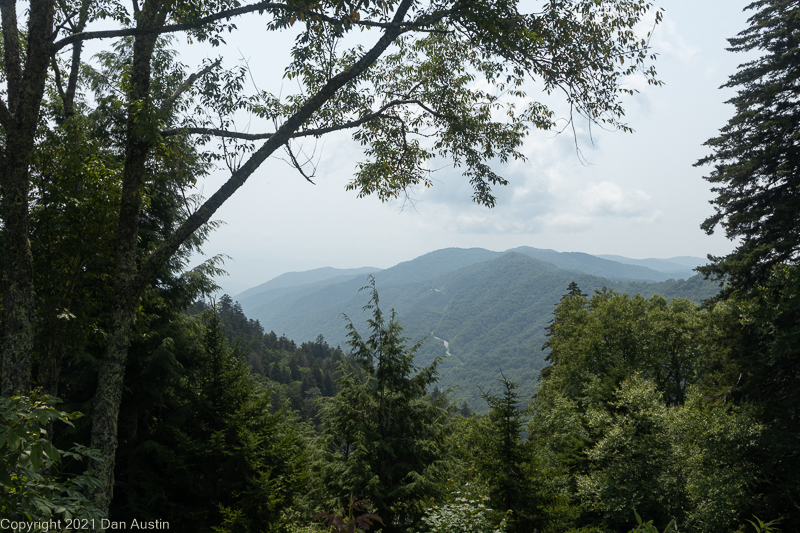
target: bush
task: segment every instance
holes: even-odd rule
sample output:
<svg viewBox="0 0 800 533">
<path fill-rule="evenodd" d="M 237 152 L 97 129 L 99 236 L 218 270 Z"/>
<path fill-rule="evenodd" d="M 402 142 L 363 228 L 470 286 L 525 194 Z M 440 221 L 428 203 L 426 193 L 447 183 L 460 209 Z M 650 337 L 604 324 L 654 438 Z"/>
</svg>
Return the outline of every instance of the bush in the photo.
<svg viewBox="0 0 800 533">
<path fill-rule="evenodd" d="M 470 495 L 461 497 L 460 493 L 455 493 L 455 498 L 446 504 L 429 509 L 421 521 L 429 526 L 428 533 L 504 533 L 506 529 L 506 521 L 505 517 L 495 526 L 489 516 L 493 512 L 486 504 L 488 497 L 480 496 L 475 498 Z"/>
<path fill-rule="evenodd" d="M 81 416 L 78 412 L 70 414 L 59 411 L 52 406 L 56 403 L 47 396 L 33 396 L 29 397 L 21 396 L 0 399 L 0 516 L 11 520 L 38 521 L 56 519 L 77 519 L 98 520 L 104 516 L 87 497 L 89 493 L 100 488 L 102 484 L 89 472 L 72 476 L 62 475 L 59 468 L 65 458 L 81 461 L 88 457 L 94 458 L 97 452 L 77 445 L 70 451 L 59 450 L 47 440 L 47 429 L 59 421 L 72 426 L 71 419 Z"/>
</svg>

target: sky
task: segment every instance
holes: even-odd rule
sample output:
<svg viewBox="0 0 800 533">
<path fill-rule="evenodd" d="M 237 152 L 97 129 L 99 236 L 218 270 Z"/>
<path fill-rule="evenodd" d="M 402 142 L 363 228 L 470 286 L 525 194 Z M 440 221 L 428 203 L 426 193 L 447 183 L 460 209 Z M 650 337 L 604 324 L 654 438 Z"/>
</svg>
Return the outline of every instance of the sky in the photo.
<svg viewBox="0 0 800 533">
<path fill-rule="evenodd" d="M 533 132 L 522 149 L 528 160 L 492 167 L 511 184 L 497 190 L 498 204 L 493 210 L 472 203 L 469 182 L 453 169 L 445 167 L 433 174 L 433 187 L 412 192 L 413 201 L 381 203 L 377 198 L 361 198 L 345 190 L 362 152 L 346 133 L 327 137 L 312 146 L 318 159 L 316 186 L 309 183 L 277 156 L 266 162 L 214 216 L 225 224 L 214 232 L 204 246 L 205 256 L 228 255 L 224 267 L 229 275 L 216 281 L 231 296 L 284 273 L 328 266 L 343 268 L 367 266 L 386 268 L 438 249 L 480 247 L 498 251 L 524 246 L 594 254 L 614 254 L 634 258 L 723 255 L 735 247 L 719 230 L 710 237 L 698 227 L 712 213 L 710 184 L 703 179 L 710 167 L 694 168 L 693 163 L 710 152 L 702 143 L 714 136 L 733 114 L 733 106 L 723 103 L 735 93 L 720 87 L 747 57 L 726 51 L 727 39 L 746 28 L 748 13 L 742 11 L 748 0 L 661 1 L 665 19 L 654 31 L 651 44 L 659 56 L 655 64 L 663 87 L 646 86 L 635 76 L 625 83 L 641 92 L 625 99 L 626 121 L 635 133 L 589 129 L 586 123 L 576 123 L 577 133 Z M 262 89 L 283 90 L 282 68 L 277 60 L 292 44 L 287 35 L 252 49 L 263 35 L 257 26 L 240 25 L 242 31 L 229 37 L 223 51 L 228 61 L 246 59 L 253 72 L 253 83 Z M 201 183 L 201 192 L 208 197 L 227 176 L 220 170 Z M 564 105 L 557 99 L 541 99 L 534 87 L 529 96 L 551 104 L 558 117 L 564 117 Z M 182 51 L 182 62 L 197 61 L 203 51 L 195 46 Z"/>
</svg>

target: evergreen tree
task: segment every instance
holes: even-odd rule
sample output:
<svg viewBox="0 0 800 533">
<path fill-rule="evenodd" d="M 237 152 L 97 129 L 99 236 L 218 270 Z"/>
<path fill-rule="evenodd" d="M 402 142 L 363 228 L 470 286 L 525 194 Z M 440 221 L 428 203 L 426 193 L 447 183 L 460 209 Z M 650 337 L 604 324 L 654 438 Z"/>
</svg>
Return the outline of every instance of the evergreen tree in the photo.
<svg viewBox="0 0 800 533">
<path fill-rule="evenodd" d="M 587 303 L 586 299 L 587 295 L 583 293 L 576 281 L 571 281 L 567 288 L 567 293 L 562 296 L 552 319 L 545 328 L 549 340 L 542 346 L 542 351 L 552 347 L 552 341 L 557 333 L 557 322 L 560 316 L 559 308 L 567 306 L 576 306 L 580 307 Z M 552 354 L 547 354 L 544 360 L 551 364 L 542 368 L 540 372 L 540 379 L 545 379 L 549 377 L 553 369 L 553 361 Z"/>
<path fill-rule="evenodd" d="M 439 491 L 439 463 L 442 457 L 447 400 L 444 395 L 430 402 L 426 390 L 436 382 L 438 359 L 429 366 L 421 369 L 414 364 L 414 356 L 422 341 L 409 348 L 393 310 L 387 322 L 380 307 L 374 279 L 370 278 L 371 299 L 364 309 L 373 311 L 368 323 L 371 331 L 369 338 L 363 338 L 349 319 L 347 325 L 353 366 L 341 365 L 340 392 L 323 406 L 322 417 L 324 430 L 321 439 L 322 456 L 316 465 L 329 498 L 324 504 L 346 508 L 351 497 L 368 500 L 386 525 L 385 531 L 407 531 L 419 520 L 430 498 Z"/>
<path fill-rule="evenodd" d="M 696 164 L 714 164 L 714 169 L 706 179 L 714 185 L 716 213 L 703 223 L 702 228 L 710 235 L 718 225 L 722 225 L 728 237 L 740 243 L 733 253 L 725 257 L 716 257 L 711 265 L 700 269 L 703 273 L 726 279 L 732 289 L 748 291 L 756 281 L 767 280 L 773 266 L 783 263 L 798 264 L 800 257 L 800 110 L 800 101 L 797 97 L 797 80 L 800 75 L 800 3 L 795 0 L 759 0 L 748 6 L 758 11 L 749 19 L 750 27 L 729 40 L 733 52 L 763 51 L 765 55 L 743 64 L 724 86 L 737 89 L 737 95 L 729 101 L 737 111 L 718 135 L 706 143 L 714 152 Z"/>
<path fill-rule="evenodd" d="M 126 439 L 121 445 L 117 476 L 119 488 L 112 506 L 112 515 L 118 520 L 167 520 L 177 531 L 206 532 L 226 532 L 273 531 L 280 524 L 279 515 L 291 504 L 305 482 L 305 447 L 302 433 L 292 415 L 283 410 L 270 415 L 270 393 L 254 379 L 246 362 L 228 345 L 219 317 L 211 308 L 199 317 L 185 321 L 181 330 L 173 329 L 174 340 L 162 348 L 162 352 L 173 351 L 182 364 L 162 388 L 161 405 L 148 404 L 137 411 L 136 434 L 121 430 Z"/>
<path fill-rule="evenodd" d="M 502 387 L 501 393 L 495 396 L 481 390 L 482 396 L 489 406 L 488 421 L 488 431 L 484 434 L 479 453 L 475 456 L 477 468 L 490 487 L 490 505 L 501 512 L 511 511 L 510 531 L 521 532 L 533 531 L 533 517 L 536 500 L 535 492 L 532 481 L 533 468 L 529 451 L 521 437 L 524 421 L 525 407 L 521 405 L 522 400 L 516 390 L 518 384 L 508 380 L 501 372 L 502 378 L 498 380 Z"/>
<path fill-rule="evenodd" d="M 730 100 L 737 110 L 719 135 L 706 143 L 714 152 L 697 163 L 715 165 L 708 179 L 714 185 L 716 213 L 702 224 L 708 234 L 721 224 L 729 237 L 740 242 L 730 255 L 717 258 L 701 272 L 727 281 L 719 314 L 723 319 L 716 343 L 728 379 L 724 384 L 724 397 L 758 406 L 761 421 L 766 425 L 761 457 L 756 458 L 764 470 L 762 514 L 783 515 L 793 531 L 800 531 L 797 495 L 800 491 L 796 473 L 800 467 L 797 450 L 800 431 L 800 357 L 798 346 L 800 307 L 797 303 L 800 278 L 800 105 L 797 82 L 800 72 L 800 3 L 796 0 L 757 0 L 748 7 L 756 11 L 749 21 L 749 27 L 730 41 L 732 52 L 762 51 L 762 56 L 743 64 L 724 86 L 737 89 L 737 95 Z"/>
</svg>

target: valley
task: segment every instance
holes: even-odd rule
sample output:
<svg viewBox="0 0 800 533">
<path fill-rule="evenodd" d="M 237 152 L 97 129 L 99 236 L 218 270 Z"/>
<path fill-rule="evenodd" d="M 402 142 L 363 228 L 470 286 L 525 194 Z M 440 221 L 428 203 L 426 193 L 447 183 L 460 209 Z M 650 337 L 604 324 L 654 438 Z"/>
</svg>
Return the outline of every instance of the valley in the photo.
<svg viewBox="0 0 800 533">
<path fill-rule="evenodd" d="M 486 409 L 478 389 L 491 390 L 502 373 L 520 384 L 520 394 L 529 398 L 534 392 L 547 352 L 542 349 L 554 307 L 574 280 L 587 295 L 604 288 L 627 294 L 662 295 L 668 298 L 683 298 L 699 302 L 717 293 L 717 285 L 692 274 L 689 263 L 680 264 L 664 260 L 650 260 L 652 266 L 671 269 L 672 276 L 683 275 L 686 279 L 670 279 L 670 274 L 639 264 L 631 264 L 580 253 L 564 253 L 521 246 L 502 253 L 478 248 L 438 250 L 383 270 L 374 268 L 346 269 L 328 268 L 285 274 L 233 297 L 248 317 L 258 321 L 265 331 L 271 331 L 300 343 L 313 341 L 321 334 L 331 346 L 339 346 L 347 352 L 344 315 L 360 329 L 369 313 L 362 310 L 368 297 L 358 291 L 374 276 L 383 311 L 395 310 L 410 345 L 427 337 L 417 354 L 417 365 L 424 366 L 441 356 L 439 388 L 452 390 L 452 397 L 480 411 Z M 693 258 L 697 265 L 704 260 Z"/>
</svg>

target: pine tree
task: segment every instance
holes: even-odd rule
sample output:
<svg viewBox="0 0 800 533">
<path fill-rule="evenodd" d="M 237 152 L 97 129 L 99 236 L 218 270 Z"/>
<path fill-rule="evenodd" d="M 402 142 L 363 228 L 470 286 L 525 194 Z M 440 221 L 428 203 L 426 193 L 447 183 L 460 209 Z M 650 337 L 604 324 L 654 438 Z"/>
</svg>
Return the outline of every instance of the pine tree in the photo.
<svg viewBox="0 0 800 533">
<path fill-rule="evenodd" d="M 409 347 L 393 310 L 387 322 L 380 307 L 374 279 L 370 278 L 371 299 L 364 309 L 373 311 L 368 323 L 371 333 L 368 338 L 363 338 L 349 319 L 347 325 L 353 365 L 341 364 L 342 375 L 338 382 L 340 392 L 324 405 L 322 412 L 323 432 L 321 439 L 323 455 L 316 465 L 329 498 L 324 504 L 346 508 L 351 497 L 368 500 L 386 525 L 385 531 L 406 531 L 419 520 L 429 499 L 439 491 L 439 463 L 443 455 L 444 424 L 447 413 L 447 400 L 445 394 L 432 401 L 427 396 L 427 391 L 438 379 L 437 367 L 439 359 L 423 369 L 414 365 L 414 356 L 423 341 Z"/>
<path fill-rule="evenodd" d="M 714 150 L 712 154 L 700 160 L 696 165 L 713 164 L 715 168 L 706 179 L 714 185 L 716 213 L 701 225 L 709 235 L 721 224 L 730 239 L 740 239 L 740 244 L 733 253 L 725 257 L 711 257 L 713 264 L 701 269 L 704 274 L 726 279 L 731 289 L 748 291 L 755 283 L 766 280 L 774 266 L 783 263 L 800 264 L 800 104 L 797 81 L 800 76 L 800 3 L 796 0 L 759 0 L 748 7 L 759 10 L 749 19 L 750 27 L 729 41 L 733 52 L 764 51 L 763 56 L 743 64 L 724 86 L 738 90 L 737 96 L 728 101 L 735 106 L 736 112 L 719 134 L 705 143 Z"/>
<path fill-rule="evenodd" d="M 489 406 L 488 419 L 490 430 L 484 436 L 480 454 L 476 456 L 477 467 L 482 477 L 488 482 L 490 489 L 490 503 L 497 511 L 511 511 L 510 530 L 520 532 L 533 530 L 532 511 L 536 504 L 532 481 L 531 458 L 521 437 L 524 421 L 524 409 L 522 399 L 517 391 L 518 384 L 509 380 L 501 372 L 502 378 L 498 380 L 502 388 L 500 393 L 496 395 L 481 391 L 482 396 Z"/>
</svg>

